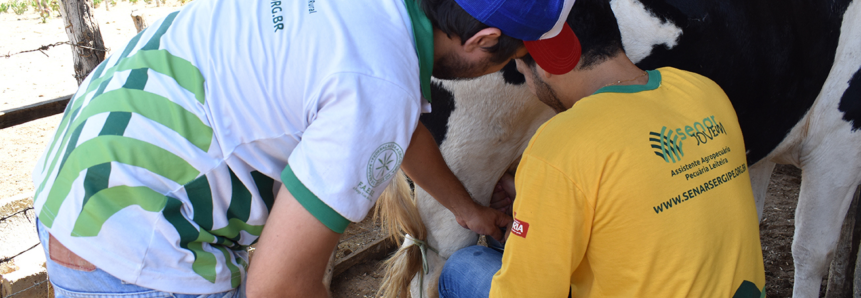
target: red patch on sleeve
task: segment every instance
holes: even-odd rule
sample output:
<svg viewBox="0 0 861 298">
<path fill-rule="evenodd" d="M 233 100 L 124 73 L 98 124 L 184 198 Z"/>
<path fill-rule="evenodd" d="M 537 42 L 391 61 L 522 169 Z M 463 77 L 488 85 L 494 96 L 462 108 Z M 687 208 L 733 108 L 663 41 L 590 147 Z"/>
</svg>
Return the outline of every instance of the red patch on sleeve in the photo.
<svg viewBox="0 0 861 298">
<path fill-rule="evenodd" d="M 512 224 L 511 233 L 518 236 L 525 238 L 527 234 L 529 226 L 528 222 L 521 221 L 515 218 Z"/>
</svg>

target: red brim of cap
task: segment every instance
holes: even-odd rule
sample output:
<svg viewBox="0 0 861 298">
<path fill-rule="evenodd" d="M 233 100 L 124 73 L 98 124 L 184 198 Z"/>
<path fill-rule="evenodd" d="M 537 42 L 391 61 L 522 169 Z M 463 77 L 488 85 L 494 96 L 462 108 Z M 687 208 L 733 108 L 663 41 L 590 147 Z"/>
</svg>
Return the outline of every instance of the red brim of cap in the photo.
<svg viewBox="0 0 861 298">
<path fill-rule="evenodd" d="M 561 31 L 557 36 L 547 39 L 531 41 L 524 41 L 524 44 L 531 56 L 541 68 L 550 73 L 558 75 L 567 73 L 574 69 L 579 61 L 581 54 L 581 48 L 579 40 L 567 23 L 563 27 Z"/>
</svg>

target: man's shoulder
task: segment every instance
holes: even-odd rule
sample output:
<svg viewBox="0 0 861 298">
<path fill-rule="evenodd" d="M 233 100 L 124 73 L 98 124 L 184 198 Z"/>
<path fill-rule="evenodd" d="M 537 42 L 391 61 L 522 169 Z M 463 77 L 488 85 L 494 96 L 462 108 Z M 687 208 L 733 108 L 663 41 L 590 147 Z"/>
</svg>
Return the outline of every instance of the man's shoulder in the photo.
<svg viewBox="0 0 861 298">
<path fill-rule="evenodd" d="M 657 69 L 660 71 L 663 78 L 662 84 L 674 85 L 684 89 L 689 89 L 696 88 L 711 92 L 719 89 L 722 94 L 723 92 L 722 88 L 715 82 L 709 78 L 697 73 L 670 67 L 664 67 Z"/>
</svg>

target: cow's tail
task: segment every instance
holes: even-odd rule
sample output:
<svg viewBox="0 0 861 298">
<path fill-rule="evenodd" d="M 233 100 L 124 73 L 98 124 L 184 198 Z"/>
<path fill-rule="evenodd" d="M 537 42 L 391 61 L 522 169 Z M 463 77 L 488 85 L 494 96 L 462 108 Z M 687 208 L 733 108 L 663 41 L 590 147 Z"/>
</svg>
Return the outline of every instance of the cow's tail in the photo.
<svg viewBox="0 0 861 298">
<path fill-rule="evenodd" d="M 405 175 L 400 170 L 388 188 L 384 192 L 377 202 L 375 215 L 382 220 L 382 225 L 392 240 L 402 240 L 407 233 L 413 238 L 426 242 L 427 232 L 418 210 L 413 193 Z M 409 297 L 409 286 L 411 281 L 422 269 L 422 254 L 419 246 L 415 245 L 401 246 L 393 256 L 384 262 L 385 274 L 377 295 L 384 298 Z"/>
</svg>

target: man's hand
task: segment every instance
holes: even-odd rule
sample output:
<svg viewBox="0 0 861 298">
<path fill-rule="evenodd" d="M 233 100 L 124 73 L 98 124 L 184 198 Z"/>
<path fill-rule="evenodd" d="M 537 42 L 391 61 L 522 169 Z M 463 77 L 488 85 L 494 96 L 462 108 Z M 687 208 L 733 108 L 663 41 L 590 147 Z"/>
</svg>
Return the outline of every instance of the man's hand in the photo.
<svg viewBox="0 0 861 298">
<path fill-rule="evenodd" d="M 496 185 L 490 201 L 490 207 L 510 216 L 513 213 L 511 207 L 516 196 L 516 191 L 514 185 L 514 176 L 506 172 L 500 179 Z"/>
<path fill-rule="evenodd" d="M 465 207 L 458 211 L 455 215 L 457 221 L 461 226 L 479 234 L 490 236 L 499 241 L 503 240 L 504 234 L 500 227 L 509 227 L 512 221 L 510 216 L 492 208 L 473 203 L 471 207 Z"/>
<path fill-rule="evenodd" d="M 482 235 L 489 235 L 499 240 L 503 239 L 500 229 L 505 227 L 512 221 L 511 217 L 491 208 L 480 205 L 474 202 L 465 188 L 446 164 L 432 136 L 425 126 L 419 123 L 405 154 L 401 168 L 415 183 L 424 189 L 441 204 L 451 211 L 460 225 Z"/>
</svg>

